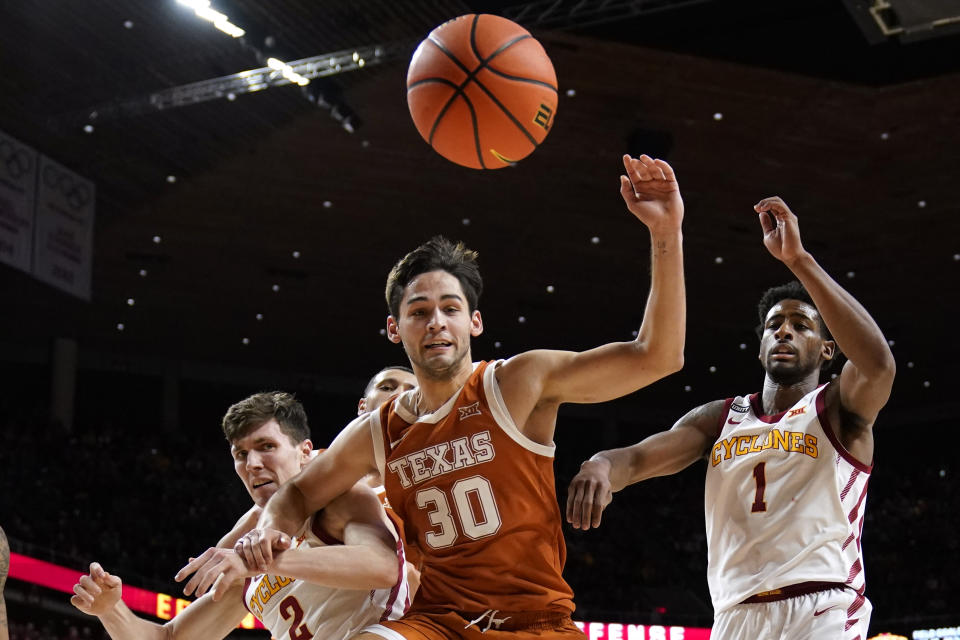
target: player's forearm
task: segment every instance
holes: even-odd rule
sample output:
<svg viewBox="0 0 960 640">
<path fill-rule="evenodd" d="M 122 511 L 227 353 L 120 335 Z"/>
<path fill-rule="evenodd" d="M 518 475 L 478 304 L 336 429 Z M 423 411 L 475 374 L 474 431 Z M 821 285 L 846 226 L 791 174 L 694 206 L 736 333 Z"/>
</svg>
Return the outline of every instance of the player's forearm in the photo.
<svg viewBox="0 0 960 640">
<path fill-rule="evenodd" d="M 690 429 L 673 429 L 655 434 L 632 446 L 599 452 L 591 460 L 601 459 L 609 463 L 608 475 L 611 491 L 616 492 L 627 486 L 652 478 L 678 473 L 703 456 L 702 445 L 698 433 Z"/>
<path fill-rule="evenodd" d="M 288 481 L 272 496 L 265 506 L 257 524 L 258 527 L 278 530 L 292 536 L 298 532 L 309 515 L 304 494 L 294 481 Z"/>
<path fill-rule="evenodd" d="M 120 600 L 107 613 L 97 616 L 104 628 L 113 640 L 171 640 L 172 636 L 168 628 L 138 617 Z"/>
<path fill-rule="evenodd" d="M 400 568 L 396 552 L 391 552 L 388 548 L 380 549 L 357 545 L 332 545 L 323 547 L 290 549 L 279 554 L 269 569 L 271 573 L 322 585 L 348 589 L 359 589 L 364 590 L 390 588 L 398 581 Z"/>
<path fill-rule="evenodd" d="M 683 368 L 686 319 L 686 302 L 681 229 L 664 232 L 651 233 L 651 286 L 641 327 L 638 332 L 637 343 L 641 345 L 649 362 L 657 363 L 666 375 Z"/>
<path fill-rule="evenodd" d="M 844 355 L 856 365 L 861 374 L 869 378 L 877 376 L 892 376 L 895 370 L 893 355 L 881 330 L 869 313 L 851 294 L 844 289 L 823 269 L 809 253 L 804 254 L 788 266 L 811 296 L 822 318 Z"/>
</svg>

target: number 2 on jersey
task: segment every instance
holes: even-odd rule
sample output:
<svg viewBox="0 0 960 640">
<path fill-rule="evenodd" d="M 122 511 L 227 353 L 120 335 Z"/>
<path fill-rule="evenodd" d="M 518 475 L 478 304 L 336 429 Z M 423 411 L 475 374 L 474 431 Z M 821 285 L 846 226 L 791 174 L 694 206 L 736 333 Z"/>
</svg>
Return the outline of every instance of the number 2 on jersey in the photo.
<svg viewBox="0 0 960 640">
<path fill-rule="evenodd" d="M 313 634 L 308 628 L 306 624 L 301 624 L 304 617 L 304 611 L 298 600 L 293 596 L 289 596 L 280 602 L 280 612 L 285 621 L 293 617 L 288 635 L 291 640 L 308 640 L 313 637 Z"/>
<path fill-rule="evenodd" d="M 751 507 L 751 513 L 765 512 L 767 507 L 764 497 L 766 483 L 765 476 L 765 462 L 760 462 L 753 468 L 753 474 L 756 485 L 756 489 L 753 503 Z"/>
<path fill-rule="evenodd" d="M 450 491 L 455 509 L 464 534 L 470 539 L 475 540 L 495 534 L 499 530 L 501 523 L 499 513 L 489 480 L 480 475 L 456 481 Z M 453 545 L 458 536 L 458 528 L 452 514 L 447 494 L 438 487 L 430 487 L 416 492 L 416 503 L 420 509 L 429 509 L 427 514 L 429 523 L 438 529 L 425 532 L 425 541 L 431 548 L 438 549 Z"/>
</svg>

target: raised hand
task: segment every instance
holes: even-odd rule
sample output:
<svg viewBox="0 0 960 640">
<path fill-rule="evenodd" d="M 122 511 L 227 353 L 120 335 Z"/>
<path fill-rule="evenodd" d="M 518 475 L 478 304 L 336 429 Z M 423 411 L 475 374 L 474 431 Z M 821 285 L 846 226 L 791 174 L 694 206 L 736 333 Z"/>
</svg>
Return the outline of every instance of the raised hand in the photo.
<svg viewBox="0 0 960 640">
<path fill-rule="evenodd" d="M 675 175 L 669 164 L 662 160 L 643 155 L 637 159 L 624 154 L 623 159 L 626 175 L 620 175 L 621 194 L 629 210 L 653 232 L 671 231 L 680 229 L 684 211 L 684 207 Z"/>
<path fill-rule="evenodd" d="M 97 562 L 92 562 L 89 568 L 89 574 L 81 577 L 78 583 L 73 586 L 75 595 L 70 598 L 71 604 L 81 611 L 89 615 L 100 616 L 110 611 L 122 597 L 122 582 L 120 578 L 106 572 Z"/>
<path fill-rule="evenodd" d="M 583 463 L 580 470 L 569 486 L 566 513 L 567 521 L 576 529 L 586 530 L 599 527 L 603 510 L 612 500 L 612 492 L 609 478 L 610 462 L 602 458 L 595 460 L 589 460 Z"/>
<path fill-rule="evenodd" d="M 797 217 L 780 197 L 775 196 L 763 199 L 753 207 L 758 214 L 763 233 L 763 242 L 770 253 L 776 258 L 789 266 L 797 259 L 806 254 L 801 241 Z"/>
</svg>

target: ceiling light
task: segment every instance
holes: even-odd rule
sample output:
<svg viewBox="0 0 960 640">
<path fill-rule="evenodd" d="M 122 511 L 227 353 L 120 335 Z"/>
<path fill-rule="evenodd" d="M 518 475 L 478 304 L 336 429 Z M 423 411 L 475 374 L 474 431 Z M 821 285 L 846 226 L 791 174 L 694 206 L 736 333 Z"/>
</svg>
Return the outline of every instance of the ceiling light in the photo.
<svg viewBox="0 0 960 640">
<path fill-rule="evenodd" d="M 119 331 L 124 331 L 125 327 L 124 323 L 117 323 L 116 328 Z"/>
<path fill-rule="evenodd" d="M 87 134 L 93 133 L 94 129 L 93 125 L 88 124 L 83 127 L 84 132 L 89 133 Z"/>
<path fill-rule="evenodd" d="M 245 345 L 249 345 L 250 341 L 249 338 L 245 337 L 242 340 L 242 344 Z"/>
<path fill-rule="evenodd" d="M 255 317 L 257 321 L 262 321 L 264 316 L 263 315 L 262 313 L 257 313 Z"/>
<path fill-rule="evenodd" d="M 715 112 L 713 115 L 713 119 L 716 121 L 721 121 L 723 118 L 723 114 L 720 112 Z"/>
<path fill-rule="evenodd" d="M 591 243 L 595 245 L 600 243 L 600 238 L 596 236 L 595 236 L 590 239 Z"/>
<path fill-rule="evenodd" d="M 575 97 L 576 93 L 577 92 L 573 89 L 568 89 L 566 92 L 566 96 L 569 97 Z"/>
<path fill-rule="evenodd" d="M 148 271 L 145 269 L 140 269 L 139 271 L 139 275 L 142 277 L 146 277 L 148 275 Z"/>
<path fill-rule="evenodd" d="M 126 302 L 128 306 L 134 306 L 135 304 L 135 299 L 133 298 L 128 298 Z"/>
<path fill-rule="evenodd" d="M 272 287 L 271 286 L 273 292 L 279 292 L 280 288 L 281 287 L 277 284 L 273 284 Z"/>
<path fill-rule="evenodd" d="M 548 293 L 552 293 L 556 290 L 555 289 L 553 285 L 547 285 L 546 290 Z"/>
<path fill-rule="evenodd" d="M 152 242 L 155 244 L 160 244 L 162 240 L 160 236 L 156 235 L 154 237 L 153 235 Z"/>
<path fill-rule="evenodd" d="M 166 181 L 171 184 L 176 183 L 177 179 L 175 175 L 169 175 L 166 177 Z"/>
<path fill-rule="evenodd" d="M 299 259 L 301 255 L 299 251 L 298 250 L 294 250 L 292 253 L 292 257 L 295 259 Z"/>
</svg>

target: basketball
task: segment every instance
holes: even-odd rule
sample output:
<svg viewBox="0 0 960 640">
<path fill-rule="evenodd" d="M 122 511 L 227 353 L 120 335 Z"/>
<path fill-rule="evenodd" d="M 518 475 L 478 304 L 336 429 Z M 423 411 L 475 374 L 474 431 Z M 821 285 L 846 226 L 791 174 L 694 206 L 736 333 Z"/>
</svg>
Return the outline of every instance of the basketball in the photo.
<svg viewBox="0 0 960 640">
<path fill-rule="evenodd" d="M 476 169 L 496 169 L 512 165 L 530 154 L 547 136 L 556 114 L 558 94 L 556 75 L 552 63 L 541 44 L 523 27 L 505 18 L 486 14 L 469 14 L 455 18 L 435 28 L 414 52 L 407 73 L 407 102 L 414 123 L 421 136 L 441 155 L 454 163 Z"/>
</svg>

